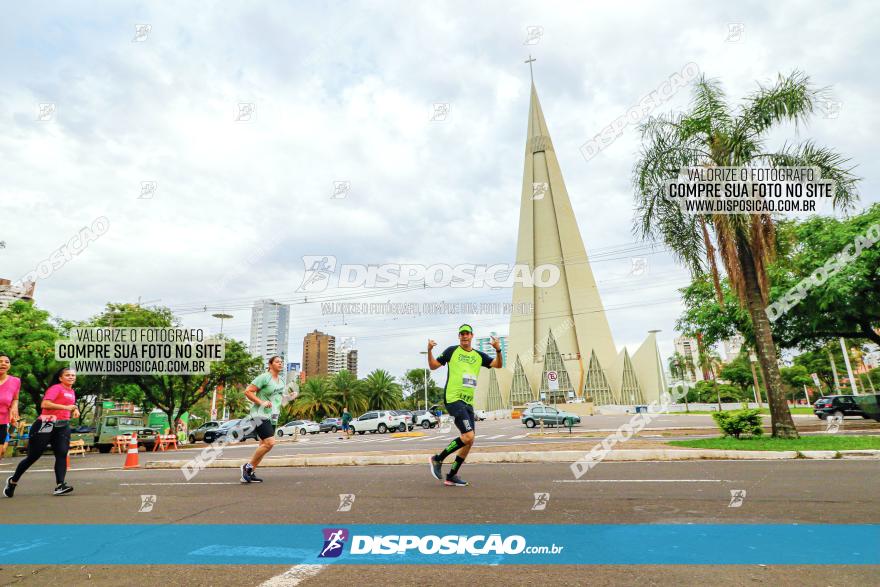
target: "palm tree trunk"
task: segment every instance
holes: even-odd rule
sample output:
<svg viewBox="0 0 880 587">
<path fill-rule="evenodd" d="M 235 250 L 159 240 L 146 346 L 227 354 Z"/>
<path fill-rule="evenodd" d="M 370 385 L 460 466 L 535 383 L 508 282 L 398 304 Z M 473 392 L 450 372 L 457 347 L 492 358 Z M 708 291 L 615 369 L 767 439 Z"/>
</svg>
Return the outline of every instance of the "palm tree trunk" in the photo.
<svg viewBox="0 0 880 587">
<path fill-rule="evenodd" d="M 767 400 L 771 418 L 772 437 L 797 438 L 798 434 L 784 396 L 782 382 L 777 362 L 777 355 L 768 318 L 765 311 L 765 304 L 761 291 L 752 252 L 747 241 L 743 237 L 737 236 L 738 257 L 741 265 L 748 309 L 754 328 L 757 354 L 766 387 Z"/>
</svg>

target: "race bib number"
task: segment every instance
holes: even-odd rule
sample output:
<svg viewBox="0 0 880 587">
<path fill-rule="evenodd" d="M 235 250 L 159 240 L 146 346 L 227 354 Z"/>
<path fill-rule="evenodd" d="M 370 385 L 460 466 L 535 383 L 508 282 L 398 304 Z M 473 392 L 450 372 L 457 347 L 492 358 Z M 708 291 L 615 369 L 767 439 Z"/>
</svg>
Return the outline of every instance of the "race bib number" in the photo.
<svg viewBox="0 0 880 587">
<path fill-rule="evenodd" d="M 55 422 L 52 420 L 41 420 L 41 425 L 38 431 L 38 434 L 46 434 L 51 433 L 55 426 Z"/>
<path fill-rule="evenodd" d="M 477 384 L 477 380 L 475 376 L 470 374 L 463 374 L 462 379 L 462 383 L 463 387 L 470 388 L 476 388 Z"/>
<path fill-rule="evenodd" d="M 276 426 L 279 419 L 280 414 L 278 413 L 272 413 L 270 417 L 271 423 Z"/>
</svg>

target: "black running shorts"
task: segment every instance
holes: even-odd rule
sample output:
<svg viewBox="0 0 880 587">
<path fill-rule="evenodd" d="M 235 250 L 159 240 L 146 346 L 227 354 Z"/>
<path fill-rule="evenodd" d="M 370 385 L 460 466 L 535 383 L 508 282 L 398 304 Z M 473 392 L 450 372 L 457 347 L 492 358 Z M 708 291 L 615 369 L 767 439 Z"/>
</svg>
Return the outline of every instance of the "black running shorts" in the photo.
<svg viewBox="0 0 880 587">
<path fill-rule="evenodd" d="M 473 406 L 461 400 L 450 403 L 446 403 L 446 407 L 449 414 L 453 419 L 456 426 L 461 433 L 474 432 L 475 418 Z"/>
<path fill-rule="evenodd" d="M 275 429 L 270 419 L 261 418 L 256 420 L 258 424 L 255 429 L 256 434 L 260 440 L 264 440 L 267 438 L 273 437 L 275 433 Z"/>
</svg>

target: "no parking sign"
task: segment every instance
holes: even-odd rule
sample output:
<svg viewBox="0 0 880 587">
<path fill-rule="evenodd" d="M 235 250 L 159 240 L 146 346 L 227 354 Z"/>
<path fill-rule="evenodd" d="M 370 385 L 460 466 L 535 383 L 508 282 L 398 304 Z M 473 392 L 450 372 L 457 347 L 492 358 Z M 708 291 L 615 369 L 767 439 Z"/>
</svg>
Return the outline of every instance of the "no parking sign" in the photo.
<svg viewBox="0 0 880 587">
<path fill-rule="evenodd" d="M 558 373 L 555 371 L 548 371 L 546 377 L 547 375 L 548 388 L 553 391 L 557 391 L 559 388 L 558 377 Z"/>
</svg>

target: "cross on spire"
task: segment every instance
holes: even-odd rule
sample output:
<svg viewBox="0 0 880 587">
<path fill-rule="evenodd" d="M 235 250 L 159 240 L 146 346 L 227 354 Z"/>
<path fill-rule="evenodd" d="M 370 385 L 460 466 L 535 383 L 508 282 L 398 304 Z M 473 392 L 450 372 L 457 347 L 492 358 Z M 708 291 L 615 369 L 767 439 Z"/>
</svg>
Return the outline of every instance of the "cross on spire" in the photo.
<svg viewBox="0 0 880 587">
<path fill-rule="evenodd" d="M 528 63 L 530 68 L 530 77 L 533 84 L 533 77 L 532 62 L 536 61 L 535 57 L 534 59 L 529 53 L 529 59 L 525 61 L 524 62 L 524 63 Z"/>
</svg>

